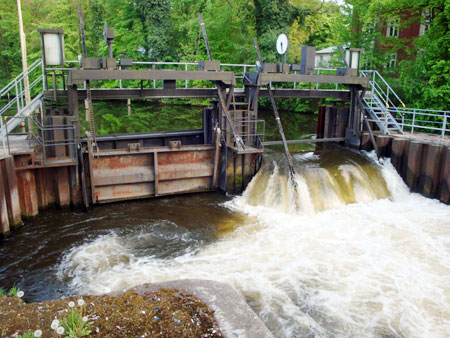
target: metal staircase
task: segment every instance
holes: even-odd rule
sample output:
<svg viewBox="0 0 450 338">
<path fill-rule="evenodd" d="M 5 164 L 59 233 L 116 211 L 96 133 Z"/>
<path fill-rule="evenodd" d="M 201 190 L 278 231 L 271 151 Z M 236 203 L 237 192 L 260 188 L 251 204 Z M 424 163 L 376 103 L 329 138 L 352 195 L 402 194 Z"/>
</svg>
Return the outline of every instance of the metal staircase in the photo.
<svg viewBox="0 0 450 338">
<path fill-rule="evenodd" d="M 42 69 L 42 60 L 38 59 L 28 67 L 28 69 L 20 74 L 3 88 L 0 91 L 0 102 L 7 101 L 0 109 L 0 136 L 2 140 L 3 149 L 5 149 L 5 137 L 10 133 L 22 122 L 28 117 L 31 117 L 37 110 L 42 112 L 43 104 L 44 77 Z M 28 104 L 27 102 L 26 93 L 26 81 L 29 81 L 29 93 L 34 96 Z"/>
<path fill-rule="evenodd" d="M 361 70 L 360 72 L 361 76 L 369 78 L 369 89 L 363 98 L 364 107 L 369 116 L 369 122 L 374 122 L 377 126 L 384 134 L 389 135 L 394 131 L 403 134 L 403 126 L 397 122 L 396 117 L 401 118 L 402 112 L 394 103 L 392 99 L 397 101 L 405 108 L 403 101 L 398 96 L 392 88 L 376 70 Z"/>
</svg>

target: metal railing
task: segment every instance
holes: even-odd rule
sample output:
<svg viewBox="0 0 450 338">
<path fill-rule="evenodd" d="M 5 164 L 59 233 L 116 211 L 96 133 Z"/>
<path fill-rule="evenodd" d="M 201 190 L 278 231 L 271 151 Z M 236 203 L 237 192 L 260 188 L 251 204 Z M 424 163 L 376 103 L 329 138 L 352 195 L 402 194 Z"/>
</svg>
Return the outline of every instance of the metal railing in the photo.
<svg viewBox="0 0 450 338">
<path fill-rule="evenodd" d="M 419 130 L 423 133 L 438 134 L 443 138 L 449 133 L 449 122 L 450 111 L 426 109 L 408 108 L 405 104 L 385 79 L 381 75 L 377 70 L 361 70 L 360 74 L 365 77 L 369 78 L 370 92 L 368 93 L 369 99 L 365 101 L 374 114 L 383 114 L 385 120 L 380 122 L 385 124 L 386 131 L 390 125 L 398 126 L 402 132 L 407 130 L 413 134 Z M 401 108 L 396 107 L 400 104 Z"/>
<path fill-rule="evenodd" d="M 28 77 L 29 81 L 29 89 L 31 97 L 35 94 L 41 93 L 44 85 L 43 77 L 42 60 L 38 59 L 30 65 L 26 72 L 23 72 L 0 90 L 0 98 L 8 101 L 0 110 L 0 116 L 9 110 L 14 108 L 18 112 L 26 106 L 25 97 L 26 92 L 25 87 L 25 78 Z"/>
<path fill-rule="evenodd" d="M 44 166 L 48 163 L 48 160 L 52 158 L 58 160 L 62 160 L 56 156 L 56 151 L 57 147 L 62 148 L 64 152 L 66 152 L 68 156 L 63 156 L 66 158 L 72 160 L 77 159 L 76 128 L 74 122 L 67 124 L 53 125 L 46 125 L 42 121 L 42 115 L 39 117 L 31 116 L 34 127 L 38 130 L 30 134 L 42 149 L 42 158 Z M 54 133 L 59 131 L 64 133 L 64 139 L 60 140 L 54 140 Z M 51 152 L 55 152 L 54 156 Z M 46 119 L 52 119 L 50 117 Z"/>
<path fill-rule="evenodd" d="M 383 100 L 388 108 L 395 107 L 400 104 L 404 108 L 406 108 L 405 104 L 385 79 L 381 75 L 378 71 L 374 70 L 360 70 L 360 74 L 361 76 L 369 78 L 370 84 L 370 90 L 377 93 Z M 392 102 L 394 97 L 397 101 L 396 103 Z"/>
<path fill-rule="evenodd" d="M 404 130 L 408 130 L 412 134 L 418 131 L 424 133 L 428 133 L 439 134 L 443 138 L 448 135 L 450 136 L 450 111 L 431 110 L 410 108 L 405 108 L 401 115 L 401 124 Z"/>
</svg>

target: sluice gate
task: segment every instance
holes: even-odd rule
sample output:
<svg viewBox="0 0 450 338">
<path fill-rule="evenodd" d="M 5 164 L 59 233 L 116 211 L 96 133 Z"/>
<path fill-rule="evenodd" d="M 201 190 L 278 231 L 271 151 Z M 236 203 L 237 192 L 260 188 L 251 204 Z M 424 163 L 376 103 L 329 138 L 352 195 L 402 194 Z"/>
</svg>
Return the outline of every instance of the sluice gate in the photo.
<svg viewBox="0 0 450 338">
<path fill-rule="evenodd" d="M 39 210 L 49 206 L 83 208 L 98 204 L 134 199 L 219 190 L 229 193 L 241 193 L 259 169 L 264 151 L 264 121 L 258 117 L 258 98 L 331 98 L 342 103 L 341 107 L 323 107 L 319 109 L 319 123 L 316 141 L 337 142 L 359 149 L 362 137 L 364 148 L 368 139 L 362 131 L 363 120 L 373 138 L 372 130 L 378 130 L 378 134 L 388 134 L 395 118 L 387 111 L 381 112 L 375 104 L 376 91 L 367 92 L 373 85 L 367 76 L 358 76 L 357 69 L 344 68 L 325 75 L 315 73 L 312 49 L 308 47 L 302 54 L 302 64 L 270 63 L 251 65 L 223 65 L 217 61 L 202 61 L 197 64 L 159 63 L 139 63 L 127 58 L 95 58 L 83 57 L 76 67 L 66 68 L 63 55 L 59 64 L 50 64 L 45 56 L 1 90 L 0 97 L 11 99 L 0 111 L 2 150 L 0 180 L 1 233 L 5 234 L 24 217 L 34 217 Z M 202 129 L 113 135 L 96 135 L 92 101 L 126 99 L 159 99 L 165 98 L 210 98 L 210 105 L 202 110 Z M 441 181 L 432 180 L 433 192 L 430 196 L 439 197 L 437 192 L 443 185 L 447 192 L 441 193 L 441 201 L 448 203 L 448 173 L 429 169 Z M 17 91 L 26 77 L 30 77 L 30 89 L 37 94 L 31 102 L 24 101 L 25 91 Z M 89 124 L 88 132 L 82 136 L 80 105 L 85 107 L 86 120 Z M 448 146 L 444 146 L 437 155 L 448 168 Z M 40 30 L 41 34 L 54 34 L 63 39 L 63 32 L 58 30 Z M 309 83 L 310 90 L 296 86 L 302 83 Z M 7 114 L 11 109 L 17 109 L 16 115 Z M 325 84 L 328 88 L 320 89 L 320 84 Z M 229 70 L 236 66 L 240 71 Z M 369 105 L 367 95 L 372 98 Z"/>
</svg>

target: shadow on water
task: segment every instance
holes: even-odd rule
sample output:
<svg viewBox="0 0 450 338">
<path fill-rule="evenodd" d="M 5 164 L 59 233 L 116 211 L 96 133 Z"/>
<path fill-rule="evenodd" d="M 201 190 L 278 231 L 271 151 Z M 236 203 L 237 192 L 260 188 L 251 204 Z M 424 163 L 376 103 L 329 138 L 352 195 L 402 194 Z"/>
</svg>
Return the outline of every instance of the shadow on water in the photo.
<svg viewBox="0 0 450 338">
<path fill-rule="evenodd" d="M 72 248 L 100 237 L 115 234 L 135 258 L 145 256 L 163 259 L 170 259 L 188 252 L 195 252 L 199 248 L 213 242 L 245 221 L 244 215 L 229 210 L 221 204 L 230 199 L 219 193 L 199 194 L 117 203 L 93 208 L 87 213 L 78 213 L 67 210 L 48 210 L 41 212 L 39 216 L 22 227 L 9 238 L 0 243 L 0 255 L 2 262 L 0 269 L 0 287 L 9 288 L 15 285 L 26 291 L 26 301 L 39 301 L 57 298 L 70 294 L 66 284 L 56 278 L 57 266 L 63 254 Z"/>
</svg>

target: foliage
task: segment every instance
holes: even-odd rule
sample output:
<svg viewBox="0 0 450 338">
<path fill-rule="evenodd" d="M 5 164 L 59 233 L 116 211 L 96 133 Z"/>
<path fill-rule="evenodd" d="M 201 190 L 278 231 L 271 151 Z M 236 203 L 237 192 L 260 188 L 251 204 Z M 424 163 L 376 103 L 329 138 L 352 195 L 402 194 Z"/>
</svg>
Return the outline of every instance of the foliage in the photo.
<svg viewBox="0 0 450 338">
<path fill-rule="evenodd" d="M 15 297 L 17 297 L 18 293 L 21 291 L 18 287 L 14 286 L 9 290 L 8 295 Z"/>
<path fill-rule="evenodd" d="M 83 313 L 78 311 L 77 309 L 73 308 L 68 313 L 65 318 L 61 321 L 61 325 L 64 329 L 65 337 L 70 338 L 75 338 L 84 337 L 90 334 L 91 330 L 90 326 L 88 322 L 83 320 Z"/>
<path fill-rule="evenodd" d="M 345 30 L 346 39 L 350 42 L 351 46 L 364 48 L 363 68 L 382 70 L 383 74 L 390 79 L 391 83 L 409 105 L 415 107 L 437 109 L 449 109 L 450 103 L 450 11 L 450 2 L 443 0 L 418 0 L 414 1 L 400 0 L 347 0 L 344 8 L 348 14 L 348 25 L 354 28 Z M 431 23 L 424 35 L 418 38 L 388 37 L 384 34 L 389 20 L 398 20 L 400 29 L 407 28 L 413 23 L 424 23 L 427 18 L 422 14 L 428 11 Z M 387 61 L 390 54 L 399 52 L 403 59 L 397 68 L 386 68 Z"/>
<path fill-rule="evenodd" d="M 34 338 L 34 336 L 33 332 L 29 331 L 31 332 L 24 333 L 23 335 L 17 336 L 17 338 Z"/>
<path fill-rule="evenodd" d="M 449 109 L 450 105 L 450 2 L 443 0 L 430 0 L 425 2 L 431 10 L 433 17 L 429 28 L 422 37 L 418 40 L 416 49 L 417 55 L 416 60 L 404 60 L 400 65 L 400 84 L 402 88 L 405 99 L 414 106 L 427 108 L 442 109 Z"/>
<path fill-rule="evenodd" d="M 250 1 L 228 0 L 22 0 L 22 9 L 29 64 L 41 56 L 40 38 L 37 28 L 51 28 L 64 29 L 66 60 L 76 60 L 82 52 L 81 47 L 77 6 L 82 3 L 88 56 L 107 56 L 107 50 L 102 35 L 104 20 L 115 29 L 113 52 L 116 57 L 130 57 L 142 61 L 183 61 L 194 62 L 207 59 L 206 50 L 199 26 L 198 13 L 202 13 L 206 25 L 213 58 L 228 63 L 253 63 L 256 58 L 252 38 L 257 37 L 264 62 L 279 62 L 280 58 L 275 49 L 277 34 L 284 33 L 289 36 L 290 46 L 287 56 L 287 62 L 300 62 L 300 46 L 313 45 L 320 49 L 341 44 L 364 49 L 362 67 L 381 70 L 385 76 L 392 77 L 391 81 L 410 105 L 448 109 L 449 103 L 449 54 L 450 36 L 449 32 L 450 2 L 445 0 L 346 0 L 342 6 L 329 1 L 313 0 L 254 0 Z M 21 71 L 21 59 L 17 12 L 17 2 L 13 0 L 1 0 L 0 8 L 0 88 Z M 423 9 L 430 9 L 433 19 L 430 28 L 423 37 L 415 40 L 387 37 L 383 34 L 389 19 L 400 19 L 401 28 L 422 20 Z M 388 56 L 398 50 L 407 58 L 397 68 L 385 69 Z M 291 109 L 305 110 L 304 103 L 293 99 Z M 115 123 L 109 115 L 111 126 Z M 200 83 L 204 87 L 210 84 Z"/>
</svg>

